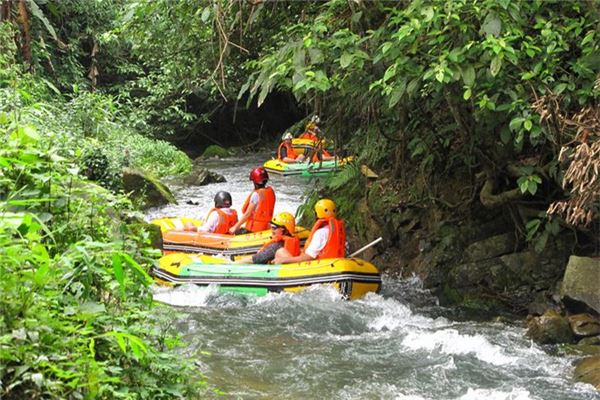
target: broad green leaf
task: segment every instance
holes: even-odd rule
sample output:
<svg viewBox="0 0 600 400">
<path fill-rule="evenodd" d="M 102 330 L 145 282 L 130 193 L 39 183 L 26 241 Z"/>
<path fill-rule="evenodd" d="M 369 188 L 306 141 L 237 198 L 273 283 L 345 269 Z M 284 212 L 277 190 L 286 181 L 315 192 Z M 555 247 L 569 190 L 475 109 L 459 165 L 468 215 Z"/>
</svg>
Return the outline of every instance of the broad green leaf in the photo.
<svg viewBox="0 0 600 400">
<path fill-rule="evenodd" d="M 39 7 L 34 0 L 28 0 L 27 3 L 30 9 L 32 14 L 41 21 L 54 40 L 58 42 L 58 38 L 54 29 L 42 11 Z"/>
<path fill-rule="evenodd" d="M 93 314 L 104 313 L 106 310 L 104 304 L 91 301 L 89 301 L 80 305 L 79 310 L 80 314 Z"/>
<path fill-rule="evenodd" d="M 473 66 L 472 65 L 468 65 L 468 66 L 461 68 L 461 74 L 464 82 L 466 86 L 471 87 L 472 87 L 475 81 L 475 70 Z"/>
<path fill-rule="evenodd" d="M 148 274 L 131 256 L 125 253 L 119 253 L 121 256 L 133 269 L 135 271 L 141 276 L 145 284 L 150 284 L 154 282 L 153 278 L 149 275 Z"/>
<path fill-rule="evenodd" d="M 340 58 L 340 65 L 342 68 L 346 68 L 351 64 L 354 57 L 354 55 L 350 53 L 346 52 L 344 52 Z"/>
<path fill-rule="evenodd" d="M 525 118 L 521 117 L 517 117 L 513 119 L 512 119 L 510 123 L 509 124 L 509 128 L 513 131 L 517 131 L 522 125 L 525 120 Z"/>
<path fill-rule="evenodd" d="M 386 82 L 392 77 L 396 75 L 396 72 L 397 64 L 393 64 L 389 67 L 388 67 L 384 74 L 383 81 Z"/>
<path fill-rule="evenodd" d="M 112 262 L 113 272 L 118 283 L 119 282 L 121 295 L 124 299 L 125 295 L 125 280 L 122 265 L 122 259 L 119 253 L 114 253 L 112 256 Z"/>
<path fill-rule="evenodd" d="M 470 88 L 468 88 L 464 91 L 463 95 L 463 99 L 465 100 L 469 100 L 472 94 L 472 92 Z"/>
<path fill-rule="evenodd" d="M 211 10 L 210 7 L 205 7 L 201 15 L 201 21 L 205 23 L 207 22 L 211 14 Z"/>
<path fill-rule="evenodd" d="M 491 75 L 495 77 L 499 72 L 502 66 L 502 58 L 498 56 L 495 56 L 492 60 L 490 66 L 490 71 Z"/>
<path fill-rule="evenodd" d="M 530 131 L 533 125 L 531 120 L 528 119 L 524 121 L 523 126 L 525 130 Z"/>
<path fill-rule="evenodd" d="M 499 36 L 501 31 L 501 25 L 502 27 L 501 21 L 498 17 L 496 13 L 490 11 L 487 15 L 481 27 L 480 33 L 486 35 Z"/>
</svg>

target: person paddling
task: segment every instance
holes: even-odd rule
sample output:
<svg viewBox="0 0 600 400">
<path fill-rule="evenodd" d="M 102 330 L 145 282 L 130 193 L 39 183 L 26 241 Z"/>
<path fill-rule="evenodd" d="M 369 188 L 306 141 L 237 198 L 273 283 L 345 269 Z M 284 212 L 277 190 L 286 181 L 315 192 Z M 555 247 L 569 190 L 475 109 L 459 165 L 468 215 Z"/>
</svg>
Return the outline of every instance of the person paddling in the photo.
<svg viewBox="0 0 600 400">
<path fill-rule="evenodd" d="M 198 232 L 207 232 L 224 234 L 229 233 L 229 229 L 235 225 L 238 220 L 238 218 L 236 210 L 231 208 L 232 202 L 231 194 L 225 191 L 219 191 L 214 198 L 214 208 L 210 210 L 206 218 L 206 222 L 197 229 Z"/>
<path fill-rule="evenodd" d="M 272 263 L 279 264 L 293 263 L 318 259 L 335 258 L 340 258 L 345 257 L 345 252 L 346 236 L 344 222 L 336 217 L 336 205 L 331 199 L 321 199 L 315 205 L 315 210 L 317 219 L 305 244 L 305 248 L 299 255 L 295 256 L 284 251 L 278 252 Z"/>
<path fill-rule="evenodd" d="M 240 234 L 252 232 L 256 232 L 269 229 L 275 205 L 276 197 L 273 188 L 267 185 L 269 178 L 267 171 L 262 167 L 256 167 L 250 173 L 249 179 L 254 183 L 254 189 L 247 198 L 242 208 L 242 215 L 239 219 L 236 224 L 229 229 L 229 233 L 234 234 Z M 242 224 L 246 225 L 242 229 Z"/>
</svg>

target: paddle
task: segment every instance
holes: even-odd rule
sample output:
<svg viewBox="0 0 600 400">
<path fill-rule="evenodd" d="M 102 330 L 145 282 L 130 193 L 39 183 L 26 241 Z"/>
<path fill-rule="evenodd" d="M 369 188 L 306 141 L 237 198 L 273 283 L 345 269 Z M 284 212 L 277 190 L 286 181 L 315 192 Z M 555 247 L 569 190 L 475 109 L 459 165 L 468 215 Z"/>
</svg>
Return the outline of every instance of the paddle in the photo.
<svg viewBox="0 0 600 400">
<path fill-rule="evenodd" d="M 367 249 L 382 241 L 383 240 L 381 236 L 373 241 L 357 250 L 348 256 L 348 258 L 352 258 L 361 253 Z"/>
</svg>

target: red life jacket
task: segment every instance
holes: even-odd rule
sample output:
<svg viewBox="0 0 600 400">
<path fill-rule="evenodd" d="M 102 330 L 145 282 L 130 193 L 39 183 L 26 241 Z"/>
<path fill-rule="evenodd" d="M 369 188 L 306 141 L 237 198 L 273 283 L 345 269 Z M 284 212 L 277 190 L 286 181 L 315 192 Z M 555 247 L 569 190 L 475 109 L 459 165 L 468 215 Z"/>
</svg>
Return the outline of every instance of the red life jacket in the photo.
<svg viewBox="0 0 600 400">
<path fill-rule="evenodd" d="M 245 229 L 251 232 L 256 232 L 269 229 L 270 227 L 270 222 L 272 218 L 275 204 L 275 194 L 273 189 L 269 186 L 254 190 L 247 198 L 242 208 L 242 213 L 245 213 L 249 205 L 253 193 L 257 192 L 259 196 L 259 200 L 256 206 L 254 213 L 245 221 Z"/>
<path fill-rule="evenodd" d="M 218 223 L 214 231 L 214 233 L 226 234 L 229 233 L 229 229 L 237 223 L 238 219 L 237 213 L 235 209 L 230 209 L 232 213 L 225 213 L 222 209 L 218 208 L 212 208 L 209 213 L 214 211 L 218 213 L 219 218 Z"/>
<path fill-rule="evenodd" d="M 273 236 L 272 240 L 267 243 L 261 247 L 260 251 L 264 249 L 268 246 L 274 243 L 282 241 L 284 242 L 284 247 L 292 256 L 296 256 L 300 255 L 300 241 L 298 237 L 294 236 L 281 235 L 279 236 Z"/>
<path fill-rule="evenodd" d="M 345 257 L 345 250 L 346 236 L 344 222 L 333 217 L 326 218 L 317 220 L 311 231 L 311 232 L 305 244 L 305 250 L 309 245 L 315 232 L 319 229 L 327 225 L 329 228 L 329 232 L 326 244 L 317 257 L 317 259 L 335 258 L 340 258 Z"/>
<path fill-rule="evenodd" d="M 283 160 L 281 153 L 282 148 L 285 147 L 287 151 L 287 157 L 292 159 L 296 159 L 298 155 L 296 153 L 293 148 L 291 144 L 285 141 L 284 141 L 282 142 L 281 142 L 278 148 L 278 151 L 277 156 L 279 160 Z"/>
</svg>

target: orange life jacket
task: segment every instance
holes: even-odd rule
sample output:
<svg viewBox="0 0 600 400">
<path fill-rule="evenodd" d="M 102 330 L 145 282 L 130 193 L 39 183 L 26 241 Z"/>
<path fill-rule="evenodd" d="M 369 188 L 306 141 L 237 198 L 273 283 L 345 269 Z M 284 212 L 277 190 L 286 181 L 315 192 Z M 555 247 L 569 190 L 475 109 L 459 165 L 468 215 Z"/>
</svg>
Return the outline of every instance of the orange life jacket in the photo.
<svg viewBox="0 0 600 400">
<path fill-rule="evenodd" d="M 309 245 L 315 232 L 319 229 L 327 225 L 329 228 L 329 232 L 326 244 L 316 259 L 337 258 L 345 257 L 345 250 L 346 236 L 344 222 L 333 217 L 326 218 L 317 220 L 311 231 L 311 232 L 305 244 L 305 250 Z"/>
<path fill-rule="evenodd" d="M 311 160 L 313 163 L 321 161 L 319 155 L 329 157 L 331 157 L 331 153 L 330 153 L 325 149 L 321 149 L 323 150 L 318 150 L 314 152 L 311 158 Z"/>
<path fill-rule="evenodd" d="M 278 151 L 277 156 L 279 160 L 283 160 L 281 153 L 282 148 L 285 147 L 287 151 L 287 157 L 292 159 L 296 159 L 298 155 L 297 155 L 292 146 L 290 143 L 284 141 L 282 142 L 281 142 L 278 148 Z"/>
<path fill-rule="evenodd" d="M 245 229 L 251 232 L 256 232 L 269 229 L 271 218 L 272 220 L 275 203 L 275 194 L 273 188 L 269 186 L 254 190 L 247 198 L 242 208 L 242 213 L 245 213 L 249 205 L 253 193 L 257 192 L 260 197 L 253 214 L 245 221 Z"/>
<path fill-rule="evenodd" d="M 218 223 L 214 231 L 214 233 L 226 234 L 229 233 L 229 229 L 237 223 L 238 219 L 237 213 L 235 209 L 230 209 L 232 213 L 225 213 L 222 209 L 218 208 L 212 208 L 209 213 L 214 211 L 218 213 L 219 218 Z"/>
<path fill-rule="evenodd" d="M 293 256 L 297 256 L 300 255 L 300 241 L 298 237 L 294 236 L 281 235 L 279 236 L 273 236 L 272 240 L 267 243 L 261 247 L 260 251 L 264 249 L 271 244 L 276 243 L 281 241 L 285 242 L 283 247 Z"/>
<path fill-rule="evenodd" d="M 306 131 L 300 135 L 299 138 L 302 139 L 307 139 L 315 141 L 318 141 L 318 137 L 313 133 L 309 131 Z"/>
</svg>

